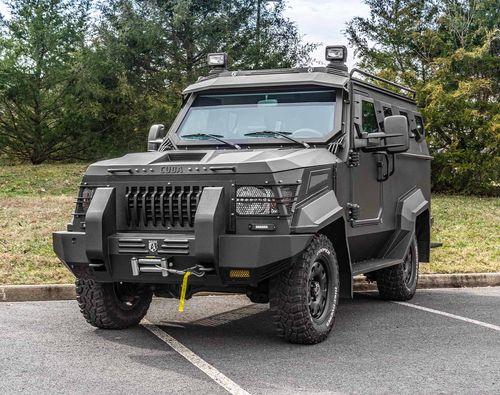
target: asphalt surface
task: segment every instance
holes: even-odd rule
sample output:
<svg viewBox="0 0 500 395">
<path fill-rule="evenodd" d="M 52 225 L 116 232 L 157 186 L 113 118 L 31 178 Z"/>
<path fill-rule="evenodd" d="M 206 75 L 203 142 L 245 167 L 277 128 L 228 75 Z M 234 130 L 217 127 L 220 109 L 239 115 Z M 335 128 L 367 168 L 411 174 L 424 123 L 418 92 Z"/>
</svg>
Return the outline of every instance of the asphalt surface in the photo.
<svg viewBox="0 0 500 395">
<path fill-rule="evenodd" d="M 147 319 L 245 390 L 252 394 L 283 393 L 500 393 L 500 331 L 469 322 L 407 306 L 379 300 L 376 293 L 357 294 L 353 301 L 341 301 L 333 332 L 326 342 L 312 346 L 291 345 L 275 337 L 266 305 L 252 305 L 245 297 L 235 296 L 196 297 L 186 303 L 186 313 L 176 313 L 177 301 L 159 299 L 154 301 Z M 227 393 L 223 387 L 158 337 L 143 327 L 120 331 L 98 330 L 86 324 L 73 301 L 0 303 L 0 393 L 26 392 L 33 393 Z M 493 288 L 419 290 L 411 304 L 500 327 L 500 287 Z"/>
</svg>

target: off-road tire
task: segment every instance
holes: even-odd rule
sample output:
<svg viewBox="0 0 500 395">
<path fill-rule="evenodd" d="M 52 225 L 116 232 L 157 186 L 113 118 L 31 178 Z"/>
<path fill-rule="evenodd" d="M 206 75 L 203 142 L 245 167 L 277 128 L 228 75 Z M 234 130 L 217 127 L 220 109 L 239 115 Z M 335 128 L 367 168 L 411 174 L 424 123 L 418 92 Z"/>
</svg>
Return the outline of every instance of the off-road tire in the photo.
<svg viewBox="0 0 500 395">
<path fill-rule="evenodd" d="M 117 297 L 116 287 L 119 284 L 109 283 L 100 283 L 88 278 L 81 278 L 76 280 L 76 287 L 77 299 L 81 312 L 88 323 L 96 327 L 104 329 L 122 329 L 137 325 L 146 314 L 152 299 L 153 292 L 148 286 L 142 285 L 134 285 L 133 294 L 135 301 L 129 305 L 127 305 Z"/>
<path fill-rule="evenodd" d="M 332 244 L 326 236 L 318 234 L 314 236 L 310 244 L 290 268 L 274 277 L 270 283 L 270 304 L 274 322 L 279 336 L 292 343 L 305 344 L 316 344 L 326 339 L 333 326 L 339 298 L 339 272 L 337 258 Z M 325 305 L 320 317 L 314 318 L 310 307 L 312 270 L 319 260 L 328 275 L 327 289 Z"/>
<path fill-rule="evenodd" d="M 377 285 L 380 297 L 387 300 L 402 301 L 410 300 L 414 295 L 417 289 L 419 265 L 417 238 L 414 236 L 412 240 L 408 251 L 403 262 L 397 265 L 382 269 L 376 272 L 376 277 Z M 405 270 L 405 265 L 409 265 L 411 273 L 407 273 Z"/>
</svg>

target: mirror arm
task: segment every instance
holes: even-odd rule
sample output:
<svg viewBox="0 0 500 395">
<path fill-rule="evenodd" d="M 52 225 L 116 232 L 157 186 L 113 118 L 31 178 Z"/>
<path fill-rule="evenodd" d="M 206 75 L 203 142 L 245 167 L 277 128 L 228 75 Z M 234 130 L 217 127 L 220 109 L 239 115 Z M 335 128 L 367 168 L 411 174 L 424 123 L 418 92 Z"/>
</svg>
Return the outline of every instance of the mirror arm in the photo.
<svg viewBox="0 0 500 395">
<path fill-rule="evenodd" d="M 354 127 L 356 132 L 356 136 L 357 134 L 358 138 L 362 138 L 363 136 L 363 135 L 360 128 L 359 124 L 355 123 L 354 122 Z"/>
<path fill-rule="evenodd" d="M 367 140 L 368 139 L 377 138 L 385 138 L 388 136 L 383 132 L 376 132 L 374 133 L 370 133 L 366 135 Z"/>
<path fill-rule="evenodd" d="M 387 149 L 388 148 L 392 148 L 405 147 L 405 144 L 388 144 L 390 145 L 386 145 L 381 148 Z"/>
</svg>

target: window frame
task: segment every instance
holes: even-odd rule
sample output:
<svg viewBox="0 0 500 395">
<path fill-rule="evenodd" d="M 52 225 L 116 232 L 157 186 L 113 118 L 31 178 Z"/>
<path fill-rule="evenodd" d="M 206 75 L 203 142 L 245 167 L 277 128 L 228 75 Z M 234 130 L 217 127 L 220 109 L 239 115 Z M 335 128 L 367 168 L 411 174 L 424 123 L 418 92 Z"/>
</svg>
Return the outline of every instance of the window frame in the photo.
<svg viewBox="0 0 500 395">
<path fill-rule="evenodd" d="M 362 95 L 359 95 L 357 102 L 358 113 L 357 120 L 358 118 L 361 133 L 367 133 L 368 135 L 374 133 L 381 131 L 379 123 L 377 117 L 377 108 L 376 103 L 374 99 L 370 97 Z M 363 106 L 363 102 L 370 103 L 373 107 L 373 114 L 375 119 L 376 131 L 374 127 L 371 132 L 364 132 Z"/>
<path fill-rule="evenodd" d="M 383 101 L 377 101 L 376 99 L 375 104 L 377 111 L 377 120 L 379 124 L 379 130 L 383 132 L 385 132 L 384 127 L 384 121 L 387 116 L 392 116 L 394 111 L 393 110 L 393 105 L 387 102 Z M 385 111 L 386 109 L 390 110 L 392 114 L 388 115 L 385 115 Z"/>
<path fill-rule="evenodd" d="M 425 138 L 426 134 L 425 124 L 424 119 L 422 115 L 418 113 L 414 113 L 414 116 L 416 129 L 418 132 L 418 125 L 417 118 L 420 119 L 421 123 L 422 133 L 423 134 L 415 133 L 416 140 L 420 142 L 421 141 Z"/>
<path fill-rule="evenodd" d="M 406 108 L 398 107 L 398 114 L 406 117 L 409 133 L 410 138 L 416 138 L 416 134 L 414 133 L 416 122 L 414 116 L 414 112 L 411 110 Z"/>
<path fill-rule="evenodd" d="M 263 91 L 284 91 L 284 86 L 257 86 L 246 89 L 242 89 L 237 91 L 233 88 L 223 89 L 206 90 L 192 93 L 187 97 L 185 104 L 181 109 L 169 130 L 168 134 L 172 141 L 176 146 L 189 147 L 194 147 L 198 146 L 203 147 L 216 147 L 223 144 L 211 140 L 194 140 L 183 139 L 178 135 L 181 126 L 188 113 L 189 109 L 198 95 L 236 93 L 253 93 Z M 331 86 L 326 86 L 318 84 L 309 84 L 307 85 L 301 85 L 287 86 L 285 90 L 296 91 L 316 89 L 319 90 L 336 90 L 336 101 L 334 117 L 334 125 L 331 132 L 321 138 L 305 138 L 299 137 L 297 140 L 315 144 L 325 144 L 342 129 L 343 108 L 346 106 L 343 102 L 343 92 L 341 87 Z M 245 146 L 257 146 L 261 145 L 270 146 L 292 146 L 295 144 L 284 139 L 268 138 L 263 137 L 261 138 L 252 138 L 230 141 Z"/>
</svg>

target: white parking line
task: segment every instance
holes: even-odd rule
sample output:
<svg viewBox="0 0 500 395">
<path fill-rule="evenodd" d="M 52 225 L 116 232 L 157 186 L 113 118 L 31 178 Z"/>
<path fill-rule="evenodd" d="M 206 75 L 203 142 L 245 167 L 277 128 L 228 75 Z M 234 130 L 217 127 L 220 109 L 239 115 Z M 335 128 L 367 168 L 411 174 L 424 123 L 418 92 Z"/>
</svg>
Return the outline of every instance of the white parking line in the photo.
<svg viewBox="0 0 500 395">
<path fill-rule="evenodd" d="M 405 306 L 428 312 L 440 315 L 459 320 L 477 325 L 498 331 L 500 331 L 500 326 L 495 325 L 476 320 L 441 311 L 421 306 L 405 302 L 396 302 L 396 301 L 392 303 L 394 303 Z"/>
<path fill-rule="evenodd" d="M 230 393 L 236 395 L 250 395 L 249 393 L 218 370 L 193 352 L 181 343 L 158 327 L 147 320 L 143 320 L 141 324 L 142 326 L 167 344 L 184 358 L 203 372 L 218 384 Z"/>
</svg>

